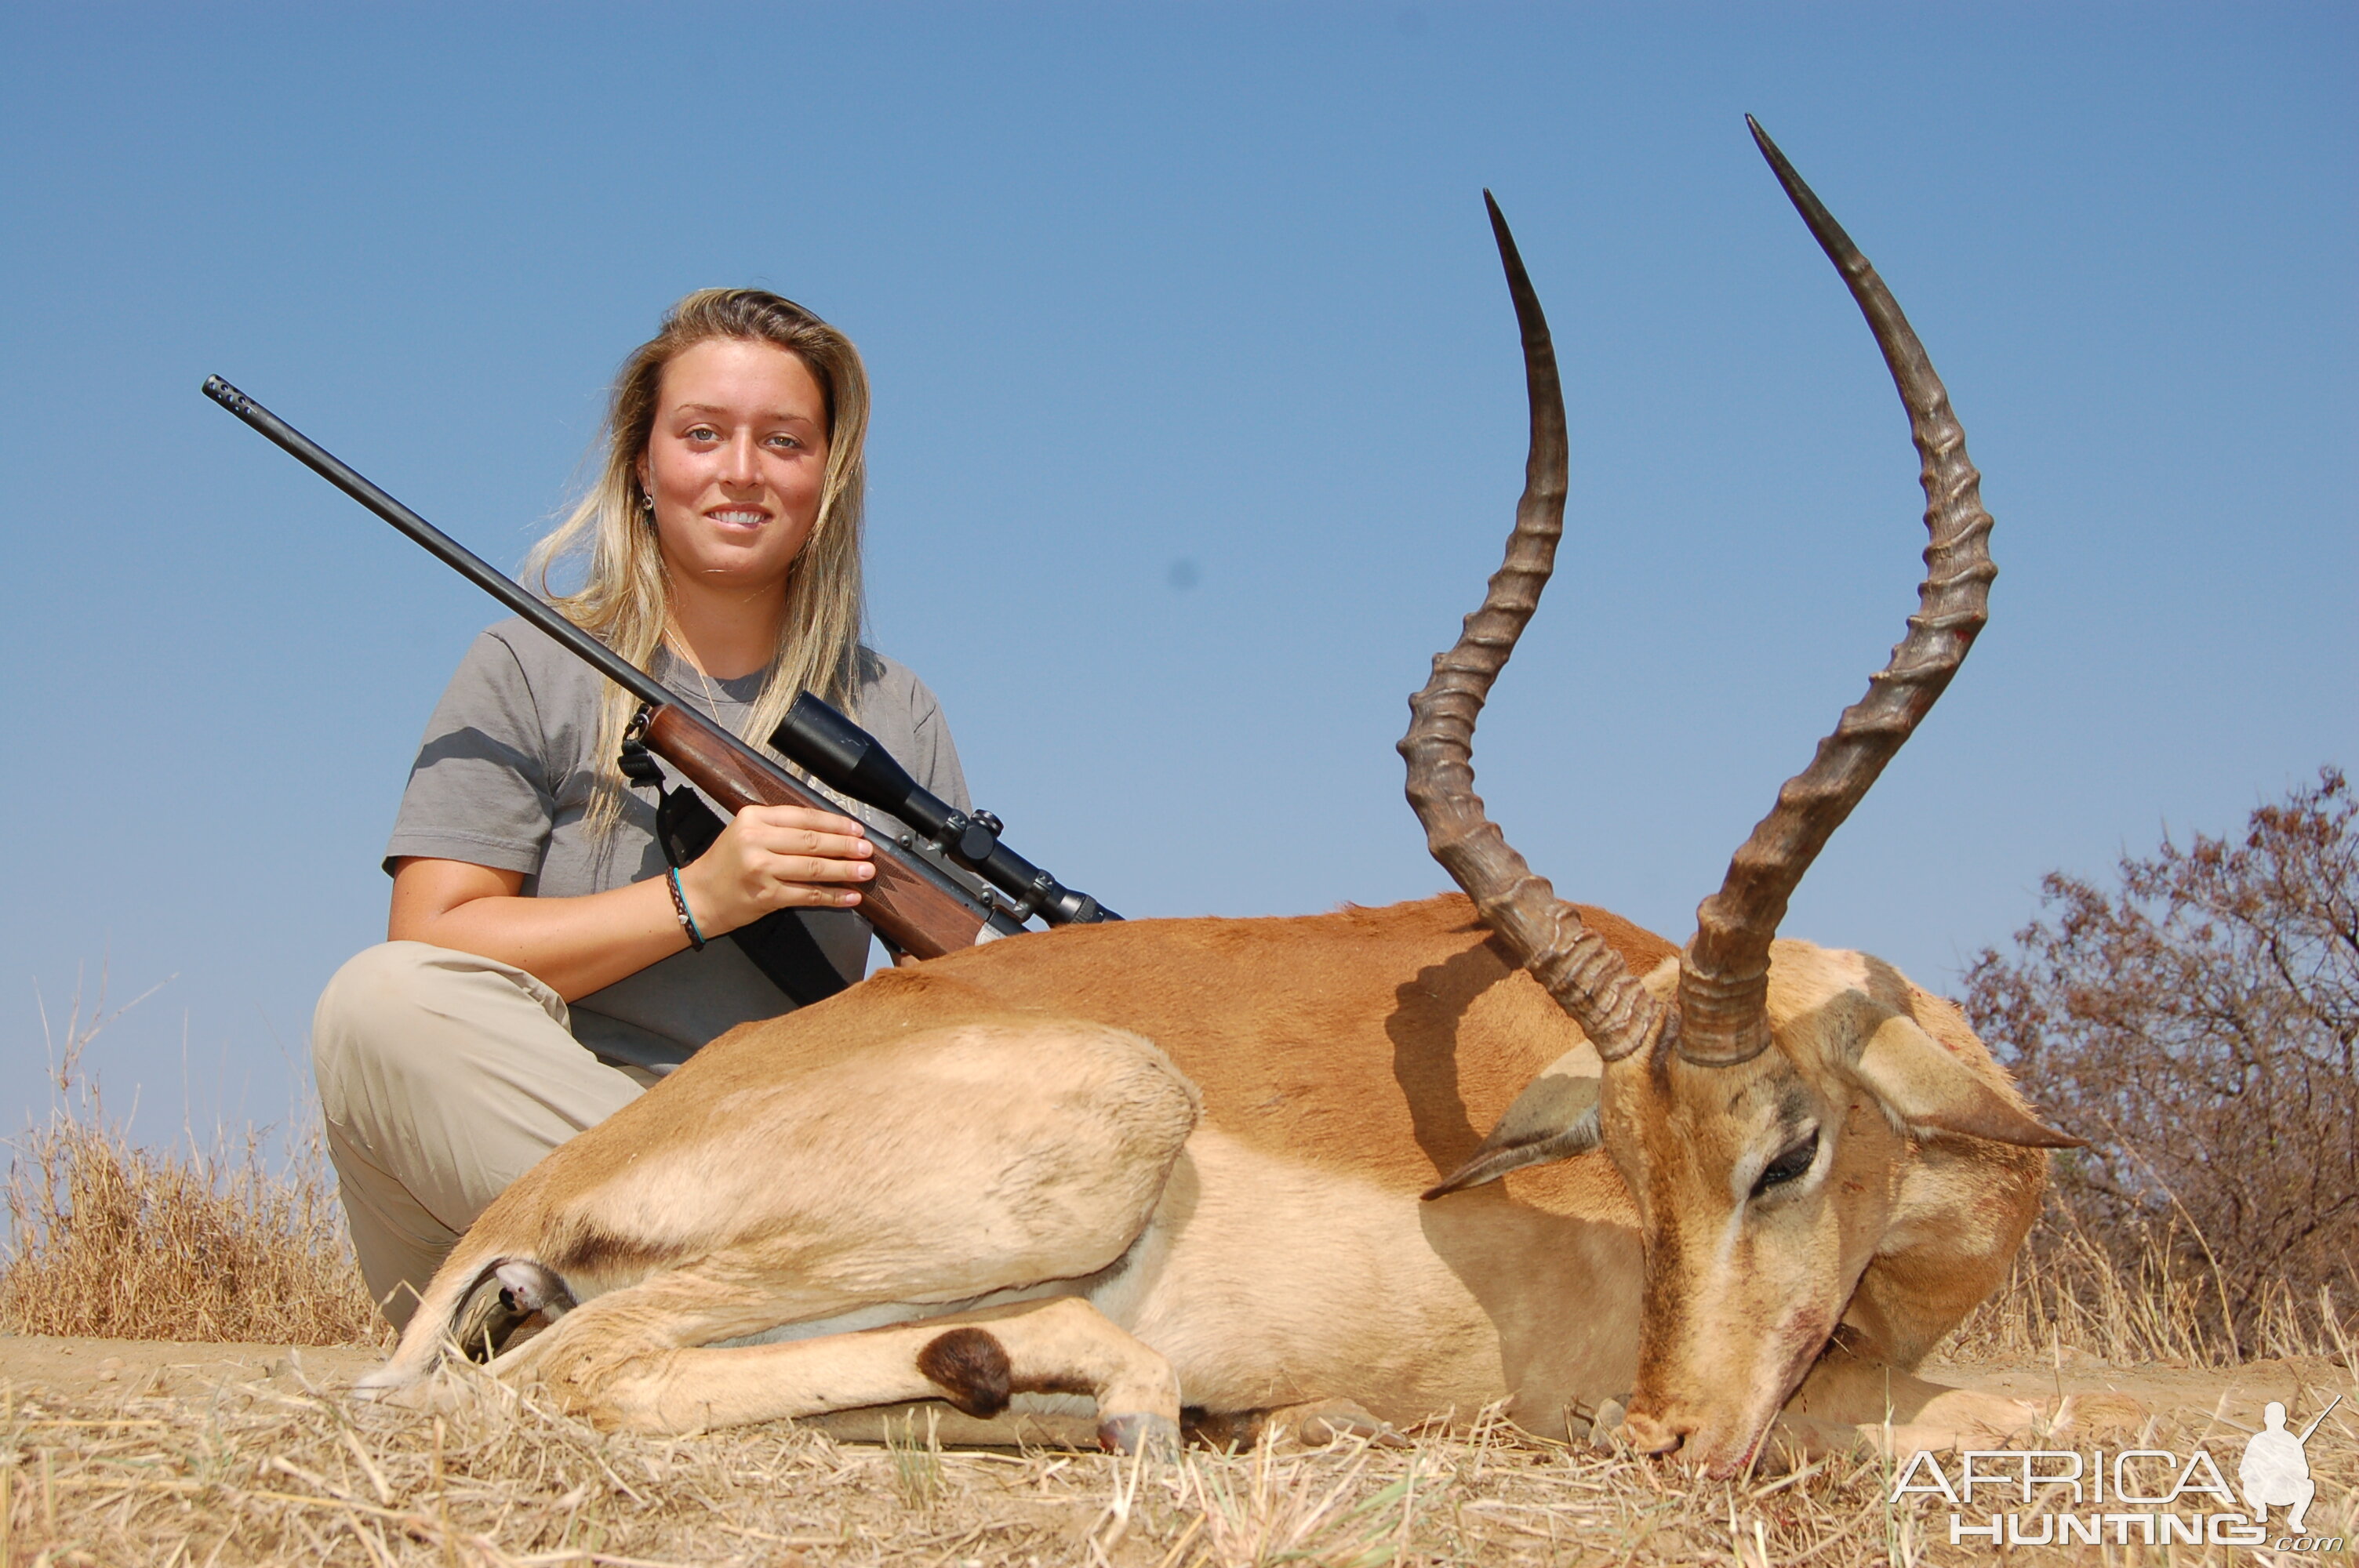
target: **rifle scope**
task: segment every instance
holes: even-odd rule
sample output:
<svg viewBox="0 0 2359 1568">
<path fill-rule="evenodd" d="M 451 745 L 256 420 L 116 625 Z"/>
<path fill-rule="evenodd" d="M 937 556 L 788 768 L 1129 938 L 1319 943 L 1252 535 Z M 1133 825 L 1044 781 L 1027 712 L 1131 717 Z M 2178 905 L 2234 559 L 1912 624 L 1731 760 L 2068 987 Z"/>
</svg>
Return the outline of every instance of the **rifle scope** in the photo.
<svg viewBox="0 0 2359 1568">
<path fill-rule="evenodd" d="M 1069 888 L 998 841 L 1003 824 L 988 812 L 962 813 L 924 789 L 889 754 L 881 743 L 825 701 L 804 691 L 770 738 L 770 745 L 830 786 L 907 823 L 949 860 L 981 876 L 1016 902 L 1011 912 L 1019 921 L 1036 913 L 1050 925 L 1088 924 L 1122 918 L 1087 894 Z"/>
</svg>

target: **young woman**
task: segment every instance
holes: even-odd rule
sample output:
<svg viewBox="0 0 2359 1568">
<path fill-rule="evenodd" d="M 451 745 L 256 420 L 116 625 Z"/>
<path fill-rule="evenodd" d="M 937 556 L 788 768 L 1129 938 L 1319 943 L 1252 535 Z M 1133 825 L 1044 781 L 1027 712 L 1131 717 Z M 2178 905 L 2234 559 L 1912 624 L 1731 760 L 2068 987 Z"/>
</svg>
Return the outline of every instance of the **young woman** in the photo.
<svg viewBox="0 0 2359 1568">
<path fill-rule="evenodd" d="M 726 1028 L 794 1005 L 724 935 L 779 910 L 794 911 L 831 966 L 854 980 L 866 961 L 867 930 L 855 913 L 874 864 L 860 819 L 788 806 L 741 811 L 707 852 L 673 874 L 656 841 L 653 790 L 633 788 L 617 762 L 635 701 L 521 621 L 509 620 L 479 636 L 429 721 L 384 862 L 394 880 L 387 942 L 344 965 L 321 999 L 311 1039 L 329 1142 L 364 1276 L 397 1326 L 443 1255 L 492 1197 L 559 1142 L 610 1114 Z M 553 564 L 580 560 L 587 576 L 579 592 L 551 597 L 566 615 L 743 738 L 766 738 L 804 688 L 853 713 L 928 789 L 964 809 L 968 802 L 955 752 L 934 697 L 905 668 L 862 645 L 862 513 L 868 389 L 857 351 L 841 333 L 787 299 L 758 290 L 706 290 L 687 297 L 625 364 L 612 397 L 601 477 L 584 502 L 535 549 L 530 568 L 546 586 Z"/>
</svg>

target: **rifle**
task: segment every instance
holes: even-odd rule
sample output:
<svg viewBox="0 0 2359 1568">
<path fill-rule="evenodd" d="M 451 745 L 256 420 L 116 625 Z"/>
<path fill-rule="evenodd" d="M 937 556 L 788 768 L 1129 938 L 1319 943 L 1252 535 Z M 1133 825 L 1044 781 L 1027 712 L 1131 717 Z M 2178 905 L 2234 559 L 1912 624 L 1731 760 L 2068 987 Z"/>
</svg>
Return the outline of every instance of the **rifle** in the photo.
<svg viewBox="0 0 2359 1568">
<path fill-rule="evenodd" d="M 1002 824 L 988 813 L 962 814 L 918 786 L 874 739 L 825 702 L 805 692 L 770 743 L 823 782 L 902 820 L 910 829 L 893 839 L 872 838 L 875 869 L 857 910 L 889 946 L 924 959 L 1017 932 L 1033 914 L 1053 925 L 1120 919 L 1088 895 L 1071 890 L 997 841 Z M 643 702 L 631 734 L 730 813 L 752 805 L 790 805 L 835 813 L 837 806 L 661 685 L 218 375 L 202 385 L 207 395 Z M 992 884 L 977 890 L 951 873 L 949 865 L 961 866 Z"/>
</svg>

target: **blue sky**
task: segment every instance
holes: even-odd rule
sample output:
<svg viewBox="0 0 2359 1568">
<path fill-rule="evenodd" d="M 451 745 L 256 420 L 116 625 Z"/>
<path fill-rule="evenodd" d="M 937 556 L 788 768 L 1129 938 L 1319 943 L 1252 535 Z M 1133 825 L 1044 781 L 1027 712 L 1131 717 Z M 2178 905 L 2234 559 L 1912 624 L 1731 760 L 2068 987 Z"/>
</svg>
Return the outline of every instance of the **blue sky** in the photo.
<svg viewBox="0 0 2359 1568">
<path fill-rule="evenodd" d="M 425 715 L 490 602 L 199 397 L 220 372 L 490 557 L 513 564 L 573 489 L 615 363 L 688 288 L 759 283 L 820 309 L 863 345 L 875 383 L 871 556 L 875 636 L 942 695 L 976 789 L 1023 852 L 1133 915 L 1298 912 L 1435 891 L 1392 750 L 1411 692 L 1495 566 L 1520 478 L 1523 410 L 1513 327 L 1480 210 L 1486 184 L 1507 211 L 1558 333 L 1573 433 L 1569 540 L 1559 576 L 1477 738 L 1480 785 L 1513 840 L 1564 891 L 1683 937 L 1734 847 L 1903 629 L 1923 538 L 1906 427 L 1866 332 L 1743 134 L 1756 113 L 1884 271 L 1950 384 L 1998 523 L 1993 623 L 1952 689 L 1801 887 L 1787 932 L 1879 952 L 1934 986 L 2032 915 L 2043 870 L 2097 871 L 2164 829 L 2224 828 L 2325 762 L 2359 762 L 2354 485 L 2359 16 L 2350 6 L 1312 6 L 414 8 L 14 6 L 0 14 L 0 503 L 15 724 L 0 938 L 0 1119 L 41 1104 L 42 1022 L 103 968 L 117 1000 L 160 984 L 92 1057 L 150 1136 L 193 1119 L 281 1116 L 319 985 L 383 927 L 382 843 Z"/>
</svg>

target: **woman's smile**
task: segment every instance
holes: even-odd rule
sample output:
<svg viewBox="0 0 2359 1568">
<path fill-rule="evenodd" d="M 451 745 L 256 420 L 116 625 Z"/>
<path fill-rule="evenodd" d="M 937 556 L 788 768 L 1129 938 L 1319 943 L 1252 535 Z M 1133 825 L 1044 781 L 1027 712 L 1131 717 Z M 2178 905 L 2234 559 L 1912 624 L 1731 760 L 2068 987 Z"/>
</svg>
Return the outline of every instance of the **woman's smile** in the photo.
<svg viewBox="0 0 2359 1568">
<path fill-rule="evenodd" d="M 770 342 L 723 338 L 701 341 L 677 354 L 663 370 L 656 417 L 639 472 L 642 489 L 653 503 L 653 519 L 666 566 L 675 585 L 704 584 L 731 590 L 767 593 L 783 586 L 817 523 L 826 479 L 829 411 L 818 381 L 797 355 Z"/>
</svg>

